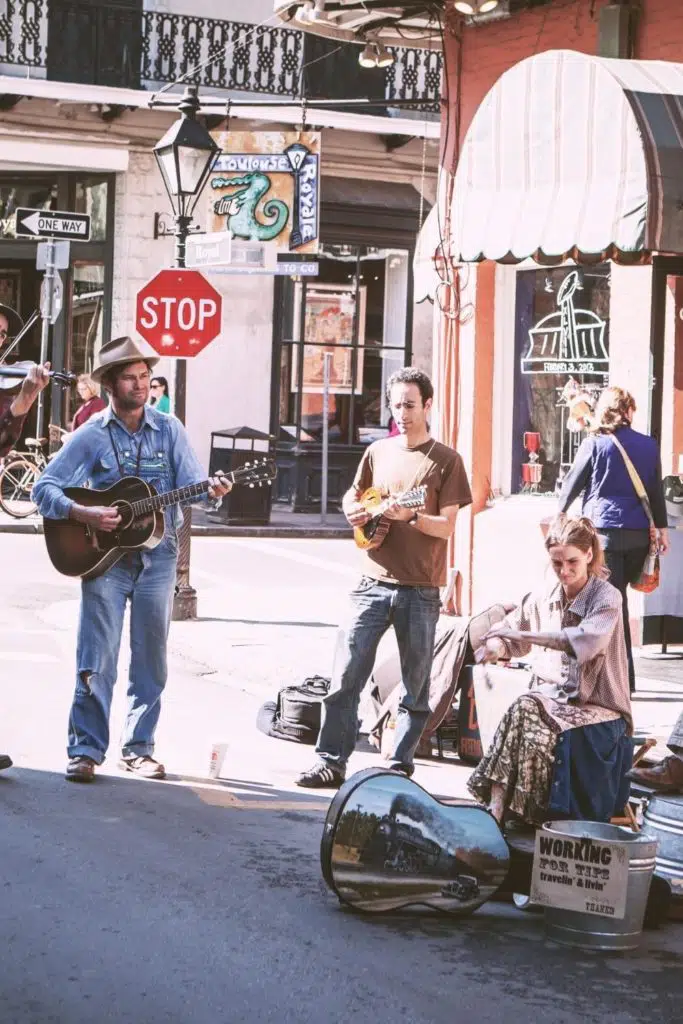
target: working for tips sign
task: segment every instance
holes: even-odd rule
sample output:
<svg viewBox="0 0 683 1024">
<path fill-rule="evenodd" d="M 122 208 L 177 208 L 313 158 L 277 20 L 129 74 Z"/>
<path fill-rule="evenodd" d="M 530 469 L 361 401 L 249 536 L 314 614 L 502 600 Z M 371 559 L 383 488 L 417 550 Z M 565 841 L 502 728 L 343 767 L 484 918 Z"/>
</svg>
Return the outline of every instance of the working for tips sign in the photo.
<svg viewBox="0 0 683 1024">
<path fill-rule="evenodd" d="M 589 838 L 575 837 L 571 838 L 555 835 L 539 830 L 536 837 L 530 897 L 533 902 L 543 906 L 570 910 L 618 919 L 625 917 L 629 869 L 629 856 L 627 843 L 605 842 Z"/>
</svg>

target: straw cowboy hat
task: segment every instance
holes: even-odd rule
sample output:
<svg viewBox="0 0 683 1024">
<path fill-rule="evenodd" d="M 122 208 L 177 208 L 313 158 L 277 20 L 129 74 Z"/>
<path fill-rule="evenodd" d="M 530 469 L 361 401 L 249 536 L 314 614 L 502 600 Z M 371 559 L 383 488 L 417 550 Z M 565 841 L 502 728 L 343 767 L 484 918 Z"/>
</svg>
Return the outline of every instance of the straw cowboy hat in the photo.
<svg viewBox="0 0 683 1024">
<path fill-rule="evenodd" d="M 4 304 L 0 303 L 0 315 L 2 315 L 8 320 L 8 333 L 10 337 L 14 337 L 20 332 L 23 327 L 23 320 L 15 310 Z"/>
<path fill-rule="evenodd" d="M 144 351 L 129 336 L 119 337 L 103 343 L 97 356 L 96 363 L 92 371 L 91 375 L 94 380 L 100 382 L 106 372 L 117 367 L 134 362 L 145 361 L 150 368 L 159 363 L 159 358 L 151 355 Z"/>
</svg>

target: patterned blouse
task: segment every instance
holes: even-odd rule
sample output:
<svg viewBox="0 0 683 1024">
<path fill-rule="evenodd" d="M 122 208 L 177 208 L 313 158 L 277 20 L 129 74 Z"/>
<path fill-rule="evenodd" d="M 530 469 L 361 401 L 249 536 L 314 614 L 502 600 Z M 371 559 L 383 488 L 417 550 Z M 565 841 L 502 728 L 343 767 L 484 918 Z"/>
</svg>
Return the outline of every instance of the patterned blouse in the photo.
<svg viewBox="0 0 683 1024">
<path fill-rule="evenodd" d="M 511 657 L 530 661 L 533 677 L 531 688 L 534 696 L 538 697 L 558 730 L 624 717 L 631 735 L 633 726 L 622 615 L 622 598 L 620 592 L 608 582 L 591 575 L 586 585 L 573 600 L 567 599 L 559 582 L 545 595 L 527 595 L 518 608 L 509 614 L 505 621 L 514 630 L 563 635 L 572 653 L 541 648 L 527 642 L 503 641 Z"/>
</svg>

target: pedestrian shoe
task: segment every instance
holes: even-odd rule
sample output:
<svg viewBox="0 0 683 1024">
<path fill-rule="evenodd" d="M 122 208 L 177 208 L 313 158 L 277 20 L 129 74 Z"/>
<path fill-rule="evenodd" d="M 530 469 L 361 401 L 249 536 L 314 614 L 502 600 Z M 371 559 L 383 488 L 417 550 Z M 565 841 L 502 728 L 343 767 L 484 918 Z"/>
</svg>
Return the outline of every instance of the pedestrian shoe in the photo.
<svg viewBox="0 0 683 1024">
<path fill-rule="evenodd" d="M 627 773 L 627 777 L 633 781 L 661 792 L 672 793 L 683 792 L 683 759 L 671 754 L 654 767 L 634 768 Z"/>
<path fill-rule="evenodd" d="M 345 774 L 325 763 L 321 763 L 304 772 L 294 781 L 297 786 L 308 788 L 338 788 L 345 782 Z"/>
<path fill-rule="evenodd" d="M 387 765 L 387 770 L 388 770 L 402 774 L 409 778 L 413 776 L 415 769 L 415 765 L 401 762 L 393 762 Z"/>
<path fill-rule="evenodd" d="M 5 754 L 0 754 L 0 770 L 3 770 L 12 767 L 13 762 L 10 756 Z"/>
<path fill-rule="evenodd" d="M 66 779 L 75 782 L 89 783 L 93 780 L 96 764 L 94 760 L 86 756 L 79 755 L 69 759 L 66 770 Z"/>
<path fill-rule="evenodd" d="M 149 779 L 161 779 L 165 778 L 165 767 L 160 763 L 151 757 L 146 755 L 140 756 L 135 755 L 128 757 L 121 757 L 118 764 L 119 768 L 124 771 L 130 772 L 142 778 Z"/>
</svg>

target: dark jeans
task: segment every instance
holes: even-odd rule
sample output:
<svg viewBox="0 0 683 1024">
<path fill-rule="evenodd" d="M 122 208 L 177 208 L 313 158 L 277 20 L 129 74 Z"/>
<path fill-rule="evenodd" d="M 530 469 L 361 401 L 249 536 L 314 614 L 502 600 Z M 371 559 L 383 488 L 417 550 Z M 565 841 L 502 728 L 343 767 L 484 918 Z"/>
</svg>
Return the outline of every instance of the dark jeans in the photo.
<svg viewBox="0 0 683 1024">
<path fill-rule="evenodd" d="M 598 531 L 604 551 L 606 563 L 610 573 L 609 582 L 621 592 L 623 601 L 623 611 L 624 633 L 627 653 L 630 691 L 635 693 L 635 672 L 633 662 L 627 598 L 627 588 L 630 583 L 637 582 L 649 551 L 649 530 L 606 529 Z"/>
<path fill-rule="evenodd" d="M 403 689 L 398 711 L 393 761 L 410 764 L 429 715 L 429 683 L 434 650 L 435 631 L 440 612 L 439 588 L 408 586 L 380 582 L 363 576 L 351 595 L 350 618 L 339 632 L 330 691 L 323 701 L 321 728 L 316 748 L 321 759 L 345 773 L 347 762 L 355 747 L 358 730 L 358 710 L 361 692 L 371 674 L 379 641 L 393 624 L 399 649 Z"/>
</svg>

